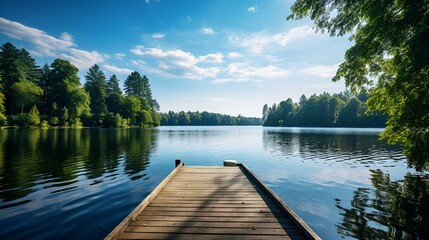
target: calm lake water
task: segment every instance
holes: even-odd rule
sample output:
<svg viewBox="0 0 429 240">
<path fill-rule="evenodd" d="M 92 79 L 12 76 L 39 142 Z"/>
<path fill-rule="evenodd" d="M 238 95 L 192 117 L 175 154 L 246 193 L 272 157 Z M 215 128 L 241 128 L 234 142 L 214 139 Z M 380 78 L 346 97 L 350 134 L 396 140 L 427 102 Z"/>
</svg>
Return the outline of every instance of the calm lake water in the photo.
<svg viewBox="0 0 429 240">
<path fill-rule="evenodd" d="M 15 130 L 0 130 L 0 239 L 102 239 L 141 201 L 151 192 L 174 167 L 174 159 L 180 158 L 188 165 L 221 165 L 224 159 L 234 159 L 247 165 L 275 191 L 280 197 L 324 239 L 429 239 L 429 177 L 427 173 L 417 173 L 407 167 L 406 160 L 399 147 L 391 146 L 377 140 L 380 129 L 267 128 L 257 127 L 161 127 L 156 129 L 103 129 Z"/>
</svg>

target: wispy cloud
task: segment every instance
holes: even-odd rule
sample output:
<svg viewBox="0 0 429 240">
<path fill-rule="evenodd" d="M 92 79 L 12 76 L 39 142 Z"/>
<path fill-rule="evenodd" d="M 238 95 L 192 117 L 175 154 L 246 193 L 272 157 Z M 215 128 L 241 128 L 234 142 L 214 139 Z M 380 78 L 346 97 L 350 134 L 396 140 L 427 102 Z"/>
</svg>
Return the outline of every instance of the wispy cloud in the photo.
<svg viewBox="0 0 429 240">
<path fill-rule="evenodd" d="M 254 6 L 252 6 L 248 8 L 248 12 L 250 13 L 254 13 L 258 12 L 258 9 L 256 5 Z"/>
<path fill-rule="evenodd" d="M 118 74 L 128 75 L 132 73 L 134 71 L 126 68 L 121 68 L 111 65 L 105 64 L 101 66 L 103 67 L 103 68 L 111 72 Z"/>
<path fill-rule="evenodd" d="M 316 34 L 314 30 L 309 26 L 301 26 L 299 27 L 295 27 L 288 31 L 275 34 L 270 34 L 265 31 L 242 36 L 232 35 L 228 38 L 230 43 L 240 47 L 244 48 L 251 53 L 258 54 L 262 53 L 264 49 L 270 46 L 287 46 L 293 43 L 298 42 L 305 39 L 317 37 L 321 37 L 323 35 Z"/>
<path fill-rule="evenodd" d="M 239 79 L 249 79 L 260 78 L 258 79 L 265 78 L 263 79 L 272 78 L 276 78 L 283 77 L 289 74 L 290 73 L 286 70 L 280 67 L 270 65 L 263 67 L 256 67 L 246 63 L 232 63 L 227 66 L 227 72 L 229 76 L 235 77 Z"/>
<path fill-rule="evenodd" d="M 237 63 L 232 63 L 228 65 L 221 71 L 225 73 L 224 77 L 214 79 L 211 83 L 219 84 L 231 82 L 240 83 L 248 82 L 263 83 L 267 79 L 276 79 L 280 78 L 285 77 L 291 73 L 289 71 L 280 67 L 271 65 L 261 67 L 257 66 L 254 66 L 249 63 L 241 63 L 235 62 Z"/>
<path fill-rule="evenodd" d="M 165 34 L 160 33 L 156 33 L 152 35 L 152 38 L 157 39 L 161 39 L 165 37 Z"/>
<path fill-rule="evenodd" d="M 157 62 L 157 66 L 156 68 L 148 66 L 146 68 L 157 72 L 167 76 L 178 77 L 197 80 L 207 78 L 215 78 L 220 71 L 220 69 L 216 67 L 203 67 L 198 65 L 199 63 L 203 63 L 208 61 L 215 62 L 224 57 L 216 54 L 211 54 L 203 56 L 197 57 L 190 53 L 179 49 L 173 50 L 168 50 L 164 51 L 163 49 L 155 48 L 146 48 L 141 45 L 137 45 L 135 48 L 130 50 L 132 53 L 145 59 L 152 60 Z"/>
<path fill-rule="evenodd" d="M 114 57 L 119 60 L 122 60 L 126 55 L 122 53 L 116 53 L 115 55 L 114 53 Z"/>
<path fill-rule="evenodd" d="M 224 58 L 223 54 L 219 53 L 214 53 L 216 54 L 209 54 L 202 56 L 201 56 L 198 58 L 200 62 L 205 63 L 220 63 L 224 62 L 223 59 Z"/>
<path fill-rule="evenodd" d="M 228 54 L 228 58 L 235 59 L 235 58 L 239 58 L 243 57 L 243 55 L 237 52 L 231 52 Z"/>
<path fill-rule="evenodd" d="M 203 34 L 212 35 L 210 34 L 215 34 L 216 32 L 211 28 L 202 28 L 201 31 Z"/>
<path fill-rule="evenodd" d="M 310 67 L 302 68 L 304 69 L 299 69 L 294 72 L 296 74 L 300 74 L 311 75 L 316 76 L 322 78 L 331 78 L 335 75 L 338 68 L 339 64 L 335 64 L 331 65 L 318 65 Z"/>
<path fill-rule="evenodd" d="M 34 49 L 28 49 L 33 53 L 38 56 L 60 57 L 69 61 L 79 68 L 88 68 L 94 64 L 103 62 L 110 57 L 104 54 L 101 54 L 96 51 L 87 51 L 76 48 L 76 45 L 71 34 L 63 32 L 59 38 L 54 37 L 41 30 L 23 25 L 23 24 L 0 17 L 0 33 L 15 39 L 30 43 L 34 46 Z"/>
</svg>

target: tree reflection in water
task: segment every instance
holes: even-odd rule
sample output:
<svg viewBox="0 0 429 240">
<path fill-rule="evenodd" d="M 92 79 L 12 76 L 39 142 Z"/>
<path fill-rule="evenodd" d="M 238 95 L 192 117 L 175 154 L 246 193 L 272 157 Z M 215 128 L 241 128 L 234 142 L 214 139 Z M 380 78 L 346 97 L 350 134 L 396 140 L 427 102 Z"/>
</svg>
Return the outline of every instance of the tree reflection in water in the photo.
<svg viewBox="0 0 429 240">
<path fill-rule="evenodd" d="M 341 204 L 341 200 L 336 199 L 336 205 L 340 210 L 340 214 L 343 218 L 342 223 L 337 226 L 337 230 L 340 235 L 352 237 L 359 239 L 429 239 L 429 174 L 412 174 L 408 173 L 403 180 L 397 181 L 392 181 L 389 175 L 380 170 L 371 170 L 371 181 L 374 189 L 358 188 L 354 193 L 350 208 L 345 207 Z"/>
</svg>

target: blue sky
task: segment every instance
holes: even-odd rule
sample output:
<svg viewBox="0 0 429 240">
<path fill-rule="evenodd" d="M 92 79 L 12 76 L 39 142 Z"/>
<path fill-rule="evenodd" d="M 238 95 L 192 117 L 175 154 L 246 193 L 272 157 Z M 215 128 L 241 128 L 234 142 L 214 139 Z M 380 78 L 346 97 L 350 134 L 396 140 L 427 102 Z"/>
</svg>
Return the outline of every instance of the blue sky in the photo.
<svg viewBox="0 0 429 240">
<path fill-rule="evenodd" d="M 272 104 L 291 97 L 296 102 L 302 94 L 309 95 L 326 91 L 332 93 L 344 90 L 344 82 L 331 83 L 331 79 L 350 44 L 347 38 L 333 38 L 326 34 L 316 33 L 310 20 L 286 21 L 292 1 L 272 0 L 268 1 L 194 0 L 175 1 L 171 0 L 81 1 L 52 1 L 2 0 L 0 11 L 0 44 L 11 41 L 16 47 L 28 49 L 40 65 L 51 62 L 56 58 L 67 59 L 80 69 L 79 75 L 83 84 L 84 76 L 92 64 L 100 65 L 108 77 L 115 73 L 122 83 L 131 71 L 136 70 L 149 78 L 154 96 L 161 105 L 161 111 L 206 111 L 245 116 L 260 116 L 264 103 Z"/>
</svg>

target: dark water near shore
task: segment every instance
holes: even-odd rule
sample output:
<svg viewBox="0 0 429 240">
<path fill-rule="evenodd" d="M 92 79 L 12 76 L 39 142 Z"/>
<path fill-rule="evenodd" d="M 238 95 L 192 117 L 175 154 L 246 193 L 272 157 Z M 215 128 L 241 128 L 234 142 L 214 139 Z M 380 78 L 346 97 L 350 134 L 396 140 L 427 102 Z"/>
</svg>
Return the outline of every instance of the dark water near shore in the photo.
<svg viewBox="0 0 429 240">
<path fill-rule="evenodd" d="M 233 159 L 245 163 L 260 177 L 301 217 L 324 239 L 429 239 L 429 173 L 417 173 L 407 167 L 406 160 L 398 146 L 390 146 L 377 140 L 380 129 L 336 129 L 237 127 L 162 127 L 157 129 L 103 129 L 11 130 L 0 130 L 0 239 L 102 239 L 174 168 L 174 158 L 180 158 L 188 165 L 221 165 L 224 159 Z"/>
</svg>

